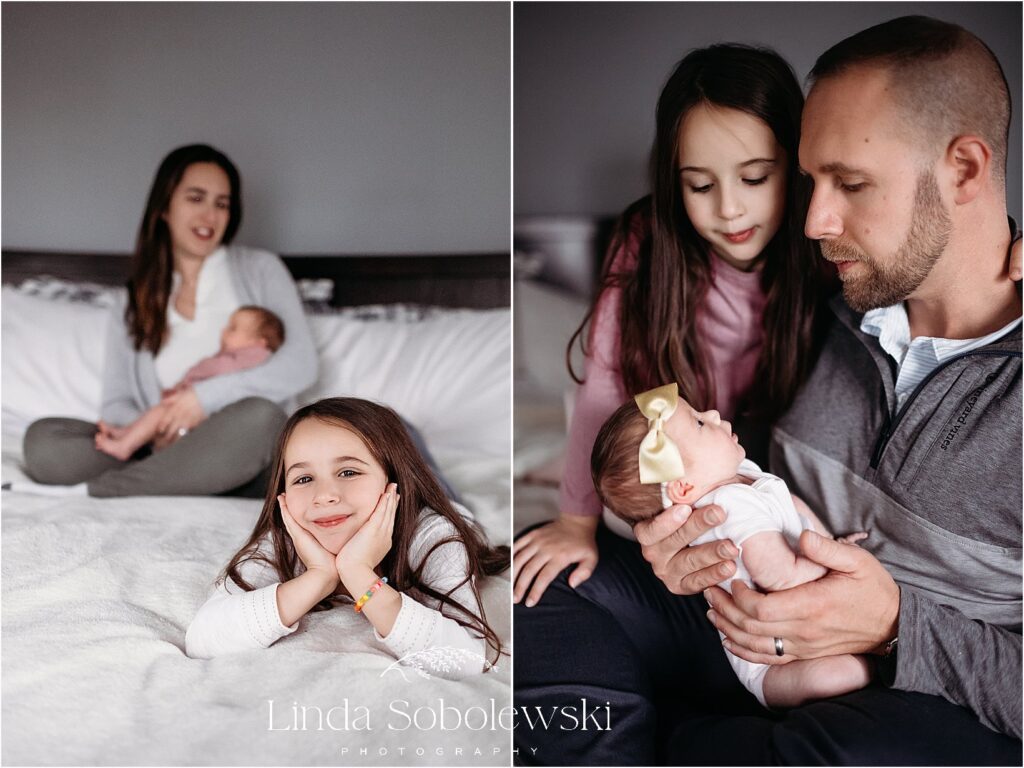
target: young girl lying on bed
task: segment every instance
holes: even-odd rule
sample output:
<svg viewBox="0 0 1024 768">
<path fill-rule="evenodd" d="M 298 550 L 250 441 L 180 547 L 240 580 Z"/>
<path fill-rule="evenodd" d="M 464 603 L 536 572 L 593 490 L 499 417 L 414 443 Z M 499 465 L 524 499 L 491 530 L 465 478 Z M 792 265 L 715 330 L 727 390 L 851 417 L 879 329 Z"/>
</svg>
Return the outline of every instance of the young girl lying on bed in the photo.
<svg viewBox="0 0 1024 768">
<path fill-rule="evenodd" d="M 235 310 L 221 334 L 221 346 L 218 353 L 201 360 L 188 370 L 183 378 L 172 388 L 162 393 L 164 397 L 177 393 L 199 381 L 257 366 L 263 362 L 284 343 L 284 325 L 278 316 L 265 308 L 248 305 Z M 162 432 L 165 408 L 162 403 L 149 409 L 133 423 L 119 428 L 99 420 L 95 442 L 97 449 L 122 460 L 128 460 L 138 449 L 152 441 Z"/>
<path fill-rule="evenodd" d="M 598 495 L 611 512 L 631 524 L 654 516 L 674 504 L 690 504 L 694 509 L 715 503 L 727 511 L 726 521 L 692 543 L 731 539 L 740 549 L 736 577 L 765 591 L 784 590 L 822 577 L 827 569 L 795 553 L 797 540 L 804 529 L 831 536 L 804 501 L 790 494 L 784 482 L 748 460 L 728 422 L 722 421 L 717 411 L 698 412 L 679 396 L 676 383 L 644 392 L 622 406 L 603 424 L 592 454 L 592 473 Z M 844 655 L 797 661 L 772 666 L 748 662 L 727 651 L 727 657 L 741 682 L 766 707 L 792 707 L 813 699 L 832 697 L 860 689 L 871 681 L 871 667 L 863 656 Z M 838 539 L 850 545 L 868 536 L 863 531 Z M 732 592 L 728 580 L 719 585 Z"/>
<path fill-rule="evenodd" d="M 196 615 L 186 635 L 186 653 L 199 659 L 264 647 L 295 631 L 306 613 L 350 604 L 371 623 L 376 639 L 400 660 L 419 651 L 415 663 L 440 676 L 457 678 L 482 672 L 501 654 L 501 642 L 486 620 L 475 579 L 502 572 L 509 564 L 509 547 L 490 547 L 467 511 L 447 499 L 393 410 L 356 398 L 328 398 L 299 409 L 287 422 L 277 444 L 272 477 L 263 509 L 249 540 L 227 565 L 213 593 Z"/>
</svg>

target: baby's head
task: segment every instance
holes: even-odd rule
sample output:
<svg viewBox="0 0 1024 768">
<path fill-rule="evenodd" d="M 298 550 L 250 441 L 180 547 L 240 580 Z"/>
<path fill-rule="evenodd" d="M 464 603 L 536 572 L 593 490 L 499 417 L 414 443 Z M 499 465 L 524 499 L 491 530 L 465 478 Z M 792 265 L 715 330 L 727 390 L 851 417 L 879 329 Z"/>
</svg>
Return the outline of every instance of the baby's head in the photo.
<svg viewBox="0 0 1024 768">
<path fill-rule="evenodd" d="M 264 308 L 252 305 L 247 305 L 240 308 L 233 313 L 221 336 L 222 351 L 233 351 L 252 346 L 264 346 L 273 353 L 284 343 L 284 325 L 276 314 Z"/>
<path fill-rule="evenodd" d="M 592 476 L 599 498 L 615 515 L 632 524 L 654 516 L 671 504 L 693 503 L 718 485 L 734 477 L 745 454 L 728 422 L 722 421 L 717 411 L 698 412 L 677 395 L 677 385 L 673 384 L 643 393 L 620 407 L 603 425 L 596 440 L 591 459 Z M 643 443 L 645 476 L 641 478 L 641 449 Z"/>
</svg>

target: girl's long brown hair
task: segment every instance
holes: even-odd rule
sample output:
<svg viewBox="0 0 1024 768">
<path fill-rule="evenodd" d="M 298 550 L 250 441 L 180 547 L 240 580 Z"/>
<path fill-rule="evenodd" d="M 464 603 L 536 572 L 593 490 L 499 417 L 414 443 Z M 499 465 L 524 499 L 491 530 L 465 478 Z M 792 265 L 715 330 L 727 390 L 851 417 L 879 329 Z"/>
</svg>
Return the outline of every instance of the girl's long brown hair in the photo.
<svg viewBox="0 0 1024 768">
<path fill-rule="evenodd" d="M 487 622 L 475 578 L 498 574 L 509 568 L 509 548 L 505 546 L 490 547 L 477 525 L 456 511 L 441 489 L 433 473 L 414 445 L 399 417 L 389 408 L 358 398 L 327 398 L 297 410 L 286 423 L 277 441 L 271 478 L 261 513 L 247 542 L 231 559 L 221 578 L 230 579 L 247 592 L 256 589 L 241 576 L 241 563 L 251 560 L 261 561 L 274 569 L 281 582 L 296 578 L 300 561 L 283 522 L 277 498 L 285 489 L 284 452 L 293 431 L 304 420 L 313 419 L 351 429 L 360 436 L 373 456 L 387 472 L 388 481 L 398 484 L 400 499 L 396 514 L 391 549 L 380 564 L 380 573 L 388 577 L 390 586 L 415 598 L 429 597 L 456 610 L 454 620 L 480 634 L 495 652 L 495 663 L 502 651 L 500 638 Z M 457 541 L 465 547 L 469 565 L 465 579 L 448 592 L 440 593 L 423 582 L 422 573 L 428 558 L 438 547 Z M 455 527 L 457 533 L 433 545 L 416 569 L 409 562 L 410 546 L 425 507 L 441 515 Z M 468 582 L 481 608 L 481 616 L 454 599 L 451 593 Z M 328 597 L 313 609 L 326 610 L 333 606 Z M 268 539 L 273 552 L 262 551 L 259 544 Z"/>
<path fill-rule="evenodd" d="M 241 183 L 237 169 L 226 155 L 207 145 L 195 144 L 177 148 L 167 155 L 160 164 L 150 190 L 137 238 L 133 259 L 132 274 L 127 283 L 128 297 L 125 320 L 136 350 L 146 349 L 154 354 L 158 353 L 164 341 L 167 307 L 172 287 L 173 259 L 170 232 L 162 216 L 167 212 L 171 197 L 189 166 L 196 163 L 214 163 L 224 170 L 230 183 L 229 219 L 221 243 L 229 244 L 237 231 L 242 218 Z"/>
<path fill-rule="evenodd" d="M 625 390 L 634 394 L 670 381 L 679 382 L 682 396 L 701 411 L 715 407 L 715 384 L 695 320 L 712 278 L 708 244 L 697 234 L 684 210 L 678 166 L 678 132 L 683 119 L 691 108 L 704 103 L 739 110 L 764 121 L 786 153 L 786 209 L 780 229 L 766 248 L 761 278 L 767 301 L 763 314 L 764 339 L 752 388 L 739 410 L 760 420 L 772 421 L 787 409 L 810 370 L 818 345 L 818 306 L 824 295 L 823 272 L 816 244 L 802 235 L 810 189 L 798 171 L 799 126 L 804 96 L 790 66 L 772 50 L 724 43 L 691 52 L 679 63 L 660 94 L 650 171 L 652 194 L 632 205 L 619 219 L 602 269 L 601 288 L 588 314 L 570 340 L 567 351 L 570 376 L 579 383 L 568 356 L 590 320 L 605 290 L 618 287 L 622 292 L 620 323 L 620 367 Z M 640 242 L 635 265 L 618 258 L 630 238 Z"/>
</svg>

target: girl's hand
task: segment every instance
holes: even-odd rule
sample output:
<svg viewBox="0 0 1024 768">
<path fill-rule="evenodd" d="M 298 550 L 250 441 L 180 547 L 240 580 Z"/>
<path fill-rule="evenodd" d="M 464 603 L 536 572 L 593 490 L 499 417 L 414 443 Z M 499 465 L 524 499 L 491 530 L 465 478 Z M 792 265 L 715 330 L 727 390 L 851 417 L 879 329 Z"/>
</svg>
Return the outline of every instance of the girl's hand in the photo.
<svg viewBox="0 0 1024 768">
<path fill-rule="evenodd" d="M 182 436 L 181 431 L 191 430 L 205 419 L 206 415 L 193 388 L 189 387 L 177 393 L 164 398 L 161 404 L 164 410 L 163 416 L 157 426 L 157 436 L 154 442 L 155 449 L 161 449 L 173 443 Z"/>
<path fill-rule="evenodd" d="M 302 527 L 292 516 L 287 507 L 285 495 L 281 493 L 278 497 L 283 522 L 295 548 L 297 554 L 308 571 L 317 571 L 323 574 L 336 587 L 338 583 L 338 577 L 334 565 L 334 556 L 321 545 L 312 534 Z"/>
<path fill-rule="evenodd" d="M 518 604 L 528 589 L 533 585 L 525 602 L 526 607 L 531 607 L 537 603 L 547 588 L 563 569 L 574 563 L 579 563 L 568 578 L 569 585 L 575 589 L 591 576 L 599 560 L 596 539 L 597 516 L 563 515 L 555 521 L 529 532 L 514 543 L 513 555 L 515 568 L 514 602 Z"/>
<path fill-rule="evenodd" d="M 392 537 L 396 511 L 400 497 L 397 492 L 397 484 L 389 483 L 374 510 L 358 530 L 339 552 L 335 561 L 338 574 L 343 580 L 346 569 L 365 568 L 372 570 L 381 562 L 392 547 Z"/>
</svg>

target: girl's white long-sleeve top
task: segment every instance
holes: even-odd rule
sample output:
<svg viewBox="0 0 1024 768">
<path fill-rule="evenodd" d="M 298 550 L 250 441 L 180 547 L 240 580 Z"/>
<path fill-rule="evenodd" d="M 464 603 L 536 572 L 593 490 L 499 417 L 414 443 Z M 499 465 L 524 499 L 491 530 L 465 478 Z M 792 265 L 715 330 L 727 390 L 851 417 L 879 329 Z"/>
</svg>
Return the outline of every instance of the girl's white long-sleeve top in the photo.
<svg viewBox="0 0 1024 768">
<path fill-rule="evenodd" d="M 276 594 L 279 583 L 275 570 L 260 561 L 248 560 L 241 565 L 242 576 L 256 589 L 247 592 L 230 579 L 218 583 L 192 622 L 186 634 L 186 654 L 193 658 L 206 658 L 267 647 L 281 638 L 295 632 L 302 620 L 290 626 L 283 625 L 278 609 Z M 437 601 L 425 597 L 426 605 L 401 592 L 401 607 L 390 632 L 384 638 L 374 629 L 374 635 L 400 662 L 419 667 L 430 674 L 451 679 L 456 679 L 484 672 L 488 648 L 483 638 L 449 617 L 459 613 L 448 606 L 439 611 Z M 466 577 L 470 567 L 465 546 L 458 540 L 435 546 L 446 538 L 458 536 L 454 524 L 432 510 L 424 508 L 410 547 L 410 562 L 415 569 L 426 559 L 422 582 L 444 595 L 454 588 L 451 597 L 480 617 L 482 610 L 469 580 L 455 589 Z M 269 543 L 261 543 L 264 552 Z"/>
</svg>

